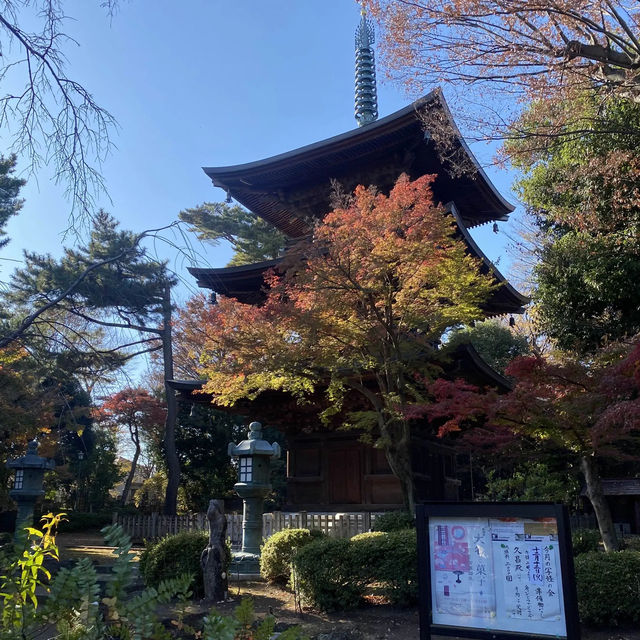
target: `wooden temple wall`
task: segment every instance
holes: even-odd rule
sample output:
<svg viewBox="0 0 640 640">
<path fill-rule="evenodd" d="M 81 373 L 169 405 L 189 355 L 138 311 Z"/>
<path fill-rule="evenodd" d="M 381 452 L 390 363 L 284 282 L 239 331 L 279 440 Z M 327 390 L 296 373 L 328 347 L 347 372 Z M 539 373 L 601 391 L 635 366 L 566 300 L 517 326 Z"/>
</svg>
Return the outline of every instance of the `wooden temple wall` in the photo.
<svg viewBox="0 0 640 640">
<path fill-rule="evenodd" d="M 403 505 L 402 495 L 399 482 L 390 469 L 383 451 L 360 442 L 357 433 L 324 432 L 289 437 L 289 448 L 287 456 L 287 498 L 284 508 L 290 510 L 323 511 L 347 511 L 400 509 Z M 412 444 L 413 456 L 412 460 L 418 500 L 457 500 L 459 482 L 456 478 L 455 456 L 453 450 L 443 445 L 416 438 Z"/>
</svg>

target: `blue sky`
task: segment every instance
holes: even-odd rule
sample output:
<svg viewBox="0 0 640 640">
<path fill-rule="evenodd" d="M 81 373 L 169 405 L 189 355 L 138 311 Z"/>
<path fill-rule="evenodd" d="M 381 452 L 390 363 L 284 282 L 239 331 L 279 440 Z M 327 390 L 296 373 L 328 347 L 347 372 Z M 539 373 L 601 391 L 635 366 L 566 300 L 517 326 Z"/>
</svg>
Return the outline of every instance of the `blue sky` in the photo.
<svg viewBox="0 0 640 640">
<path fill-rule="evenodd" d="M 67 30 L 80 44 L 66 46 L 69 75 L 83 84 L 120 124 L 112 139 L 115 146 L 103 169 L 110 198 L 102 197 L 100 204 L 120 221 L 123 228 L 139 231 L 176 221 L 179 210 L 208 201 L 221 201 L 225 194 L 212 186 L 200 167 L 243 163 L 267 157 L 353 129 L 354 31 L 359 19 L 359 6 L 352 0 L 189 0 L 180 4 L 169 0 L 123 0 L 117 15 L 110 21 L 97 0 L 66 0 Z M 63 196 L 63 187 L 52 184 L 49 171 L 43 168 L 24 190 L 25 206 L 6 228 L 12 241 L 0 257 L 0 280 L 5 280 L 24 249 L 60 255 L 63 242 L 73 243 L 72 236 L 63 241 L 70 206 Z M 400 87 L 387 82 L 379 84 L 379 109 L 381 117 L 407 105 L 415 96 L 407 96 Z M 473 235 L 492 260 L 502 256 L 500 267 L 505 271 L 504 234 L 493 235 L 487 225 Z M 195 288 L 182 255 L 158 244 L 156 249 L 186 281 L 178 296 L 183 300 Z M 230 257 L 229 249 L 199 246 L 201 266 L 223 266 Z M 509 189 L 513 175 L 487 167 L 489 175 L 509 201 L 516 202 Z M 486 149 L 472 147 L 484 163 L 491 159 Z"/>
</svg>

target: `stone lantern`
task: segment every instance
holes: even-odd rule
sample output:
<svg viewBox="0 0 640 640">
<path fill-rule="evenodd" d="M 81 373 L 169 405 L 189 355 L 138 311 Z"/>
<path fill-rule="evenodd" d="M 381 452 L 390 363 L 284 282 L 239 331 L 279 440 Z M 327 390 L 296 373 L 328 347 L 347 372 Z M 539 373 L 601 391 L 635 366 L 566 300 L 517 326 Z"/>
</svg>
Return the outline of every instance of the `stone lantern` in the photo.
<svg viewBox="0 0 640 640">
<path fill-rule="evenodd" d="M 270 444 L 262 438 L 262 425 L 258 422 L 252 422 L 249 427 L 248 439 L 236 444 L 228 443 L 228 455 L 238 458 L 238 481 L 233 487 L 243 500 L 243 532 L 241 552 L 234 554 L 231 571 L 240 574 L 250 575 L 259 573 L 260 546 L 262 541 L 264 500 L 271 490 L 270 477 L 270 462 L 272 458 L 280 458 L 281 450 L 278 443 Z"/>
<path fill-rule="evenodd" d="M 18 508 L 15 532 L 16 538 L 25 526 L 32 526 L 35 502 L 44 494 L 43 483 L 45 471 L 53 469 L 55 465 L 54 461 L 37 455 L 38 445 L 37 439 L 28 443 L 26 456 L 7 462 L 7 468 L 15 470 L 13 487 L 9 494 L 16 503 Z"/>
</svg>

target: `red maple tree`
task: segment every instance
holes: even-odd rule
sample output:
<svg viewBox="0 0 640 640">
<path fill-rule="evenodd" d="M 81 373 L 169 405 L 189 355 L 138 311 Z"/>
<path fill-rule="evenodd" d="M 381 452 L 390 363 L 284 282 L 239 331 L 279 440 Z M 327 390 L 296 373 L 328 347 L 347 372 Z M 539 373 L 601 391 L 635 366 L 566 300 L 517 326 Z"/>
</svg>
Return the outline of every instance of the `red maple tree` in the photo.
<svg viewBox="0 0 640 640">
<path fill-rule="evenodd" d="M 102 403 L 95 411 L 95 417 L 100 423 L 117 431 L 125 429 L 134 448 L 133 456 L 122 493 L 121 501 L 124 506 L 127 502 L 142 450 L 143 441 L 145 436 L 149 436 L 163 428 L 166 415 L 166 409 L 164 403 L 152 395 L 145 388 L 133 388 L 129 387 L 102 399 Z"/>
<path fill-rule="evenodd" d="M 589 361 L 566 357 L 561 361 L 553 361 L 537 356 L 519 358 L 508 367 L 506 373 L 515 379 L 513 391 L 501 395 L 491 391 L 485 392 L 459 381 L 449 382 L 441 380 L 429 386 L 435 402 L 425 409 L 431 420 L 440 420 L 440 435 L 474 426 L 465 434 L 466 443 L 477 446 L 491 444 L 496 448 L 510 444 L 514 438 L 525 436 L 543 444 L 547 442 L 570 455 L 579 457 L 587 494 L 593 506 L 606 550 L 616 550 L 619 546 L 609 507 L 603 493 L 599 466 L 604 459 L 631 459 L 637 455 L 640 438 L 640 342 L 636 341 L 632 345 L 619 343 L 611 345 Z"/>
<path fill-rule="evenodd" d="M 399 407 L 421 402 L 424 390 L 416 384 L 414 373 L 432 371 L 438 354 L 435 346 L 447 328 L 483 317 L 481 306 L 495 286 L 491 275 L 481 275 L 479 259 L 472 257 L 457 234 L 453 217 L 433 202 L 430 175 L 411 181 L 403 175 L 388 196 L 360 186 L 354 194 L 317 224 L 312 237 L 296 246 L 279 272 L 270 272 L 265 281 L 265 302 L 258 307 L 220 296 L 216 306 L 199 313 L 185 335 L 193 356 L 198 354 L 201 374 L 208 378 L 203 390 L 212 393 L 214 404 L 231 406 L 241 399 L 254 399 L 265 390 L 285 391 L 305 403 L 313 393 L 324 389 L 329 406 L 323 418 L 340 415 L 351 425 L 365 431 L 376 445 L 383 448 L 392 470 L 400 482 L 407 506 L 413 509 L 413 480 L 411 472 L 410 426 Z M 363 409 L 345 416 L 345 396 L 357 396 Z"/>
</svg>

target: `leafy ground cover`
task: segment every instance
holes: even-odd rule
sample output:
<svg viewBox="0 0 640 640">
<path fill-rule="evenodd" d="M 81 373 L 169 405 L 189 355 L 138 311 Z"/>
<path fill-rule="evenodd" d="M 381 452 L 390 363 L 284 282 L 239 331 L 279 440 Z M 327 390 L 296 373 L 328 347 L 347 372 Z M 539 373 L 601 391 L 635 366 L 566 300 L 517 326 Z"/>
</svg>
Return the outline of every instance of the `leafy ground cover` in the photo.
<svg viewBox="0 0 640 640">
<path fill-rule="evenodd" d="M 278 586 L 261 581 L 236 582 L 230 582 L 230 601 L 216 606 L 220 613 L 230 615 L 244 597 L 251 597 L 258 619 L 270 614 L 275 616 L 279 629 L 299 624 L 310 638 L 323 638 L 327 640 L 419 640 L 418 611 L 416 607 L 405 609 L 384 604 L 379 596 L 373 595 L 367 596 L 365 607 L 342 613 L 323 613 L 306 609 L 300 611 L 291 592 Z M 100 534 L 73 534 L 59 534 L 57 539 L 60 550 L 61 559 L 87 557 L 99 564 L 106 564 L 110 550 L 105 546 Z M 640 629 L 631 629 L 602 630 L 582 629 L 582 640 L 640 640 Z M 208 606 L 195 600 L 187 609 L 187 621 L 196 620 L 208 611 Z M 162 607 L 161 617 L 171 618 L 172 610 L 170 604 Z"/>
</svg>

